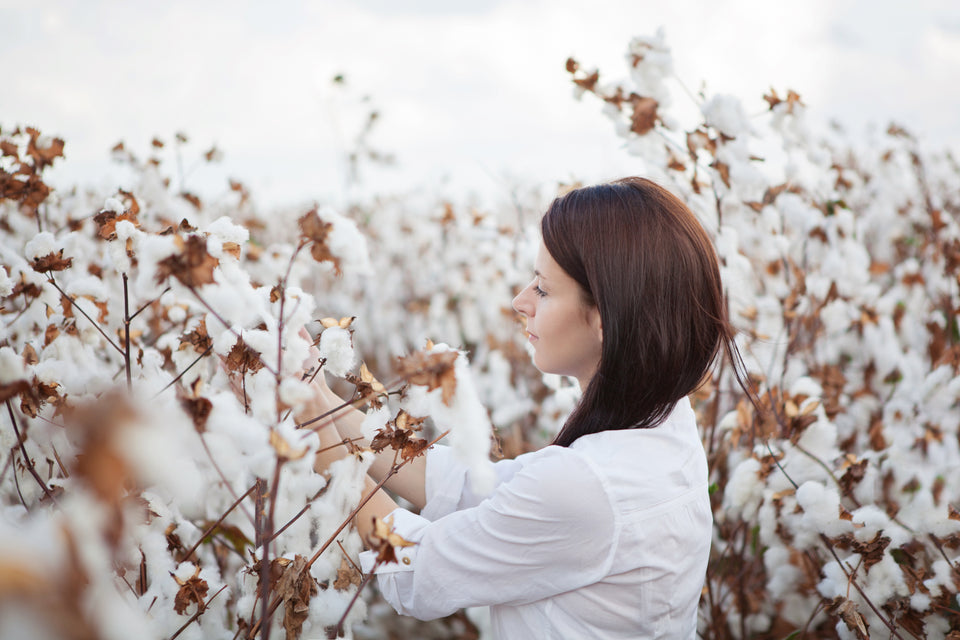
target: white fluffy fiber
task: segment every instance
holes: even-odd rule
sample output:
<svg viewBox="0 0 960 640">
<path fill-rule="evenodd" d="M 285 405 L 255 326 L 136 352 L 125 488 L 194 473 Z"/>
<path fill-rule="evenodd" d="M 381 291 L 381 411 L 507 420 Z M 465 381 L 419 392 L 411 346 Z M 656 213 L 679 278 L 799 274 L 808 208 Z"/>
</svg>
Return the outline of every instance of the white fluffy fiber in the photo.
<svg viewBox="0 0 960 640">
<path fill-rule="evenodd" d="M 323 369 L 338 377 L 342 377 L 353 369 L 356 363 L 356 356 L 353 346 L 350 331 L 339 327 L 329 327 L 322 331 L 318 347 L 321 357 L 326 359 Z"/>
</svg>

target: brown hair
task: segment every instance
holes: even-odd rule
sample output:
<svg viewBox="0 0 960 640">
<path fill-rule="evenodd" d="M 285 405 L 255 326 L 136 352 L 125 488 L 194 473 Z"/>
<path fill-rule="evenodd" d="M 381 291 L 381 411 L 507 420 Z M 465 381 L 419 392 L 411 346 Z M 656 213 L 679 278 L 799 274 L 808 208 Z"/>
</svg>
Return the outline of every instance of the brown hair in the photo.
<svg viewBox="0 0 960 640">
<path fill-rule="evenodd" d="M 629 177 L 610 183 L 576 189 L 554 200 L 541 222 L 544 245 L 554 259 L 580 285 L 586 303 L 598 306 L 602 325 L 602 350 L 599 366 L 578 404 L 553 442 L 566 447 L 583 435 L 611 429 L 646 428 L 657 426 L 682 398 L 694 391 L 702 382 L 722 347 L 735 363 L 740 363 L 728 321 L 716 254 L 710 238 L 687 206 L 664 188 L 645 178 Z"/>
</svg>

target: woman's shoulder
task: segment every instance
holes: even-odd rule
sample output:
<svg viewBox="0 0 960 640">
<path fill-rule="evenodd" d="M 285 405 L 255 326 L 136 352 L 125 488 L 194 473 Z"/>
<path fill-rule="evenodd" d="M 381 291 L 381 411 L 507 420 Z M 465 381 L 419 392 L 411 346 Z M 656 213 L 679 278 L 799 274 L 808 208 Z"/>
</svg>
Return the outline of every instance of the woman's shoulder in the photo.
<svg viewBox="0 0 960 640">
<path fill-rule="evenodd" d="M 616 500 L 630 509 L 642 508 L 646 505 L 653 505 L 694 490 L 705 489 L 708 483 L 708 472 L 706 458 L 694 414 L 688 402 L 685 398 L 662 424 L 652 428 L 610 430 L 583 436 L 571 445 L 571 450 L 586 459 L 601 477 Z"/>
</svg>

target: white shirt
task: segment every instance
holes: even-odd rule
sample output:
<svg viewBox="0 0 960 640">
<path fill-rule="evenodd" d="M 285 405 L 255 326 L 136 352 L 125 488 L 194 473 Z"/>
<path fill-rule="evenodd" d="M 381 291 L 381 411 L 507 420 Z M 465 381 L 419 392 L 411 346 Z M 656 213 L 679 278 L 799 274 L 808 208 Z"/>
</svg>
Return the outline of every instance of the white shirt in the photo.
<svg viewBox="0 0 960 640">
<path fill-rule="evenodd" d="M 705 575 L 712 530 L 706 459 L 689 402 L 684 398 L 665 422 L 655 428 L 608 431 L 581 437 L 568 448 L 553 446 L 493 464 L 498 483 L 490 496 L 474 496 L 465 470 L 446 447 L 436 447 L 426 455 L 426 505 L 419 516 L 400 508 L 393 512 L 395 532 L 417 545 L 396 550 L 400 562 L 377 568 L 380 591 L 399 613 L 427 620 L 447 615 L 463 607 L 489 605 L 494 633 L 499 640 L 552 638 L 631 639 L 692 639 L 696 637 L 698 603 Z M 361 554 L 364 572 L 372 568 L 375 556 L 369 551 Z"/>
</svg>

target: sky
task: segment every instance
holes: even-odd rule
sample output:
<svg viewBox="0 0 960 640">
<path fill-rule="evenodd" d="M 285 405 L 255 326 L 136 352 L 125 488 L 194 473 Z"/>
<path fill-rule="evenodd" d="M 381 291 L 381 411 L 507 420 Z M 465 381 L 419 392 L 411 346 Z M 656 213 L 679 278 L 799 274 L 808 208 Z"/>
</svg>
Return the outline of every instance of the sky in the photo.
<svg viewBox="0 0 960 640">
<path fill-rule="evenodd" d="M 896 121 L 914 132 L 930 147 L 960 150 L 960 2 L 953 0 L 807 0 L 793 3 L 764 0 L 591 0 L 499 0 L 205 1 L 167 0 L 157 3 L 110 0 L 0 0 L 0 57 L 6 64 L 0 88 L 0 128 L 30 125 L 66 140 L 66 158 L 49 177 L 56 188 L 77 184 L 109 190 L 129 179 L 110 157 L 109 149 L 120 140 L 141 157 L 148 156 L 153 136 L 169 142 L 181 131 L 190 138 L 181 153 L 183 188 L 203 194 L 223 192 L 228 177 L 242 180 L 262 205 L 344 201 L 350 195 L 418 191 L 453 197 L 471 193 L 487 199 L 509 196 L 514 186 L 601 180 L 631 173 L 636 165 L 592 95 L 577 101 L 563 63 L 571 56 L 611 80 L 627 76 L 624 57 L 630 38 L 663 28 L 675 59 L 677 108 L 696 108 L 687 91 L 739 95 L 750 113 L 763 112 L 762 95 L 771 88 L 797 90 L 816 118 L 837 120 L 852 131 Z M 358 184 L 349 182 L 346 158 L 371 111 L 379 115 L 367 139 L 372 149 L 395 158 L 393 167 L 363 166 Z M 215 166 L 196 161 L 213 144 L 223 153 Z"/>
</svg>

